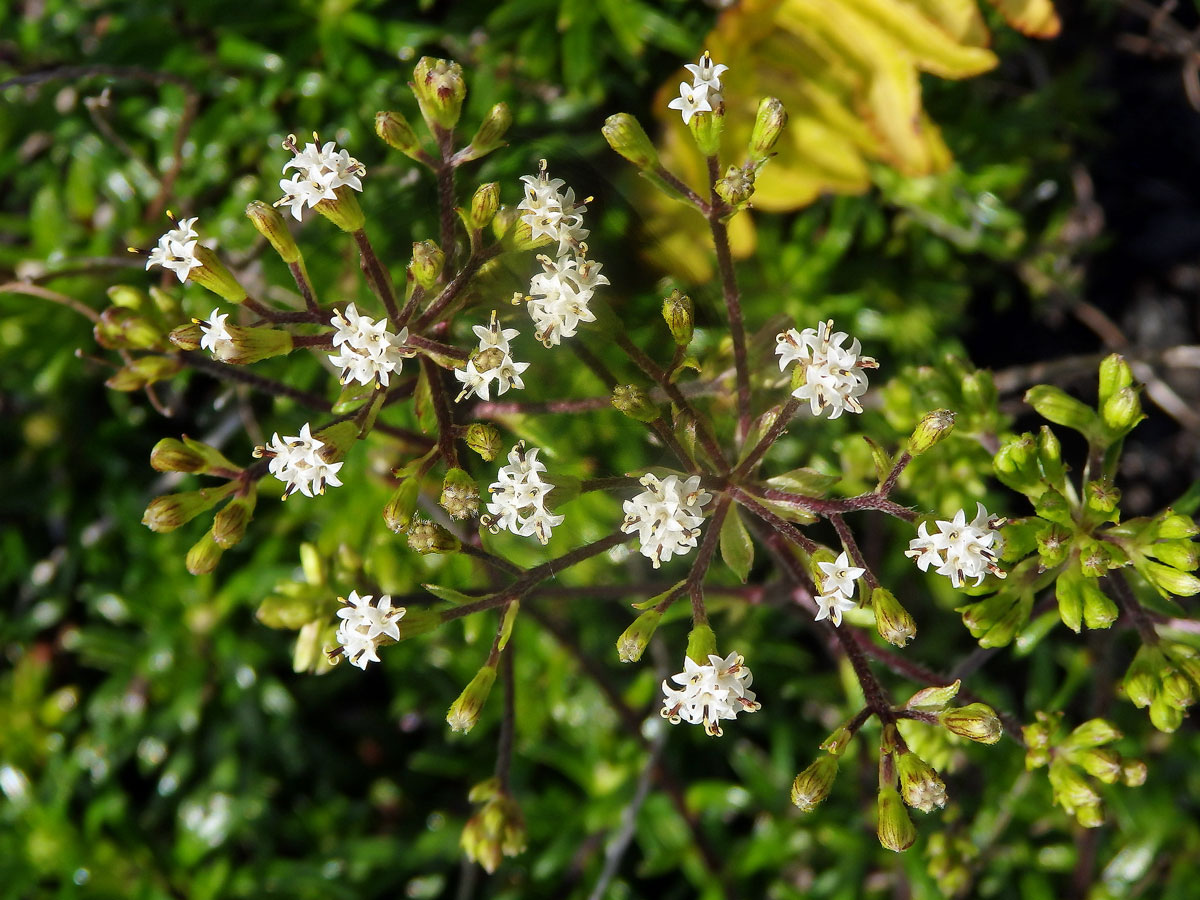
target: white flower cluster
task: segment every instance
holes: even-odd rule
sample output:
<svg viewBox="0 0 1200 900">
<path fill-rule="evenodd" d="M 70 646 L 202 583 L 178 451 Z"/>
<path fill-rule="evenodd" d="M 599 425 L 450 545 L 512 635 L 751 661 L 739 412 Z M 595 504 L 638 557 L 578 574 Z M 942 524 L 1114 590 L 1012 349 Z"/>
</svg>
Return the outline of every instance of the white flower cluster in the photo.
<svg viewBox="0 0 1200 900">
<path fill-rule="evenodd" d="M 456 398 L 456 403 L 473 394 L 486 401 L 490 396 L 490 385 L 494 380 L 497 384 L 497 394 L 502 395 L 511 388 L 524 389 L 524 383 L 520 375 L 529 368 L 530 363 L 514 361 L 511 355 L 510 341 L 521 333 L 516 329 L 502 329 L 494 309 L 488 326 L 477 325 L 472 328 L 478 340 L 477 351 L 463 368 L 454 369 L 455 377 L 463 384 L 463 388 Z"/>
<path fill-rule="evenodd" d="M 349 303 L 344 314 L 336 310 L 330 322 L 337 330 L 332 339 L 332 344 L 339 352 L 329 355 L 330 362 L 341 369 L 340 380 L 342 384 L 357 382 L 364 385 L 373 384 L 387 386 L 391 372 L 400 372 L 404 357 L 412 355 L 405 346 L 409 333 L 407 328 L 402 328 L 398 335 L 388 331 L 386 319 L 376 321 L 359 314 L 354 303 Z"/>
<path fill-rule="evenodd" d="M 484 523 L 494 534 L 505 528 L 519 536 L 536 535 L 543 545 L 548 542 L 552 529 L 563 522 L 564 516 L 551 514 L 545 507 L 545 497 L 555 486 L 543 480 L 542 475 L 546 469 L 543 463 L 537 460 L 538 448 L 526 450 L 522 440 L 508 454 L 509 464 L 498 469 L 497 481 L 488 486 L 493 500 L 486 505 L 489 515 Z"/>
<path fill-rule="evenodd" d="M 298 170 L 294 176 L 280 180 L 279 184 L 285 195 L 274 206 L 290 206 L 290 210 L 295 219 L 300 220 L 304 207 L 313 208 L 323 200 L 332 200 L 336 198 L 336 189 L 345 186 L 361 192 L 362 188 L 361 176 L 365 176 L 366 168 L 345 149 L 337 150 L 334 142 L 327 142 L 319 148 L 315 143 L 308 143 L 302 151 L 295 150 L 294 137 L 290 136 L 283 146 L 293 151 L 294 155 L 283 167 L 284 175 L 292 168 Z"/>
<path fill-rule="evenodd" d="M 853 599 L 856 581 L 865 573 L 865 569 L 851 565 L 847 554 L 844 550 L 834 562 L 817 562 L 822 574 L 820 595 L 815 599 L 820 609 L 815 617 L 816 621 L 828 619 L 836 626 L 840 626 L 843 613 L 853 609 L 856 605 Z"/>
<path fill-rule="evenodd" d="M 659 712 L 673 724 L 685 721 L 691 724 L 703 724 L 709 736 L 721 736 L 722 730 L 718 721 L 735 719 L 740 712 L 756 712 L 761 706 L 755 699 L 756 695 L 750 688 L 753 677 L 742 656 L 735 652 L 723 659 L 714 654 L 708 656 L 709 664 L 699 665 L 689 657 L 685 657 L 683 672 L 672 676 L 672 680 L 682 687 L 676 690 L 663 680 L 664 706 Z"/>
<path fill-rule="evenodd" d="M 194 217 L 180 220 L 173 229 L 169 230 L 159 238 L 157 246 L 150 252 L 146 266 L 147 270 L 156 264 L 174 272 L 181 283 L 185 281 L 191 269 L 199 267 L 203 264 L 196 258 L 195 251 L 198 236 L 193 227 L 198 218 Z"/>
<path fill-rule="evenodd" d="M 925 521 L 920 524 L 917 537 L 911 541 L 905 555 L 914 559 L 921 570 L 926 572 L 932 564 L 937 574 L 949 577 L 955 589 L 961 587 L 967 579 L 974 578 L 977 586 L 989 572 L 1003 579 L 1006 575 L 994 561 L 1002 548 L 1002 539 L 994 527 L 997 523 L 988 513 L 982 503 L 977 503 L 977 515 L 970 523 L 966 522 L 965 511 L 960 509 L 950 521 L 940 520 L 936 522 L 938 533 L 930 536 Z"/>
<path fill-rule="evenodd" d="M 682 483 L 675 474 L 660 481 L 654 474 L 647 474 L 639 480 L 646 490 L 623 503 L 625 518 L 621 528 L 624 533 L 638 533 L 641 553 L 652 561 L 654 569 L 674 555 L 685 555 L 697 546 L 697 540 L 704 517 L 702 507 L 710 501 L 711 495 L 700 488 L 700 476 L 692 476 Z"/>
<path fill-rule="evenodd" d="M 354 590 L 348 598 L 338 598 L 344 605 L 336 614 L 341 620 L 335 637 L 342 647 L 345 657 L 353 664 L 364 670 L 369 662 L 380 662 L 377 651 L 383 637 L 388 637 L 395 641 L 400 641 L 398 621 L 406 614 L 406 607 L 392 607 L 390 595 L 382 595 L 376 604 L 372 604 L 373 595 L 358 596 Z"/>
<path fill-rule="evenodd" d="M 518 208 L 526 211 L 520 218 L 530 226 L 533 238 L 549 237 L 559 242 L 554 259 L 544 255 L 538 257 L 544 270 L 531 278 L 529 297 L 518 295 L 514 302 L 527 301 L 527 307 L 535 327 L 535 335 L 546 347 L 557 346 L 563 337 L 573 337 L 580 322 L 593 322 L 596 318 L 587 305 L 598 286 L 610 284 L 600 272 L 602 265 L 586 258 L 587 245 L 583 242 L 590 232 L 582 226 L 586 206 L 576 202 L 573 188 L 563 190 L 563 179 L 549 179 L 544 162 L 539 175 L 524 176 L 525 196 Z"/>
<path fill-rule="evenodd" d="M 297 491 L 305 496 L 313 497 L 314 493 L 323 494 L 326 486 L 335 487 L 342 484 L 336 475 L 344 462 L 326 462 L 318 453 L 326 444 L 311 435 L 309 423 L 305 423 L 297 436 L 280 438 L 277 432 L 268 444 L 254 451 L 255 457 L 269 457 L 269 472 L 286 485 L 284 499 Z"/>
<path fill-rule="evenodd" d="M 208 319 L 200 322 L 201 336 L 200 347 L 210 351 L 215 358 L 222 359 L 234 351 L 232 336 L 225 323 L 229 314 L 222 314 L 218 308 L 213 310 Z"/>
<path fill-rule="evenodd" d="M 714 63 L 707 50 L 697 64 L 688 64 L 684 66 L 693 76 L 692 84 L 681 82 L 678 97 L 669 102 L 668 107 L 680 111 L 685 125 L 689 123 L 692 116 L 700 112 L 712 112 L 723 102 L 720 77 L 727 70 L 729 66 Z"/>
<path fill-rule="evenodd" d="M 866 392 L 868 384 L 864 369 L 877 368 L 877 362 L 871 357 L 860 356 L 861 346 L 856 338 L 847 349 L 841 343 L 849 336 L 844 332 L 832 332 L 833 321 L 819 323 L 818 329 L 808 328 L 801 332 L 793 328 L 776 336 L 776 351 L 781 371 L 796 362 L 803 370 L 803 382 L 791 393 L 796 399 L 809 401 L 812 414 L 817 417 L 823 409 L 831 409 L 829 419 L 836 419 L 847 409 L 858 414 L 863 411 L 857 398 Z"/>
</svg>

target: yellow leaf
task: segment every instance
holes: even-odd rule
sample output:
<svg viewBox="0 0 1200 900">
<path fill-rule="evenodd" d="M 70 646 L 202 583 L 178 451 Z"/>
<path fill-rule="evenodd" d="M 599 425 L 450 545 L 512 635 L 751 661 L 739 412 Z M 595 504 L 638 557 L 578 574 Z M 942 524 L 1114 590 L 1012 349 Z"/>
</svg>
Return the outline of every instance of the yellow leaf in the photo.
<svg viewBox="0 0 1200 900">
<path fill-rule="evenodd" d="M 980 47 L 965 45 L 955 40 L 928 18 L 915 6 L 895 0 L 841 0 L 844 4 L 876 23 L 913 56 L 918 68 L 945 78 L 953 79 L 973 76 L 993 68 L 998 61 L 993 53 Z"/>
<path fill-rule="evenodd" d="M 1061 29 L 1061 23 L 1051 0 L 988 0 L 1002 14 L 1008 23 L 1026 35 L 1042 38 L 1052 38 L 1057 36 Z"/>
</svg>

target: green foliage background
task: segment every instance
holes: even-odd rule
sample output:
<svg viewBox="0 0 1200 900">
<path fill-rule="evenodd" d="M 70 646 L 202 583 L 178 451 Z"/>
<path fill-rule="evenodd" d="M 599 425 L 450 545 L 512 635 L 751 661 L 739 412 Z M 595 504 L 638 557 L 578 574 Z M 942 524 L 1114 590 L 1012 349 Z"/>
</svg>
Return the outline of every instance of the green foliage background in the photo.
<svg viewBox="0 0 1200 900">
<path fill-rule="evenodd" d="M 415 558 L 376 526 L 387 484 L 361 480 L 323 503 L 263 501 L 250 535 L 211 576 L 189 577 L 182 558 L 201 526 L 155 536 L 138 524 L 147 500 L 172 486 L 145 463 L 158 438 L 186 431 L 246 456 L 243 405 L 271 431 L 297 419 L 292 406 L 253 399 L 193 374 L 164 394 L 176 417 L 165 421 L 141 397 L 104 390 L 104 370 L 74 352 L 95 353 L 89 321 L 67 307 L 0 292 L 0 435 L 8 476 L 0 538 L 0 649 L 0 893 L 14 897 L 586 897 L 647 758 L 612 701 L 640 723 L 683 644 L 684 623 L 665 624 L 653 662 L 621 668 L 612 643 L 630 619 L 626 598 L 606 588 L 634 577 L 605 558 L 573 570 L 561 583 L 596 586 L 595 597 L 566 605 L 542 598 L 516 632 L 519 722 L 514 787 L 529 825 L 529 851 L 489 879 L 459 860 L 468 787 L 492 771 L 495 699 L 469 737 L 449 737 L 442 712 L 487 654 L 487 628 L 471 621 L 393 648 L 368 674 L 344 667 L 321 678 L 291 672 L 291 633 L 264 628 L 253 613 L 278 584 L 299 577 L 297 544 L 315 541 L 331 594 L 350 591 L 360 570 L 398 594 L 419 593 L 422 581 L 455 582 L 454 564 Z M 0 58 L 20 74 L 61 66 L 117 66 L 172 75 L 166 83 L 88 72 L 0 93 L 0 269 L 102 309 L 108 285 L 149 283 L 125 245 L 146 246 L 162 231 L 162 208 L 200 217 L 206 234 L 269 285 L 286 277 L 242 215 L 248 200 L 274 198 L 284 135 L 316 130 L 350 148 L 370 172 L 362 201 L 382 256 L 400 270 L 411 242 L 436 234 L 435 190 L 371 134 L 376 109 L 414 110 L 404 82 L 419 55 L 452 56 L 468 70 L 468 122 L 502 99 L 515 111 L 508 149 L 486 159 L 470 177 L 501 182 L 508 203 L 541 157 L 582 194 L 593 194 L 591 245 L 617 287 L 615 306 L 643 347 L 663 337 L 656 306 L 670 280 L 622 249 L 639 220 L 631 184 L 598 133 L 604 116 L 619 109 L 646 115 L 649 95 L 700 49 L 714 13 L 686 0 L 521 0 L 409 5 L 342 2 L 46 3 L 0 6 Z M 788 803 L 788 785 L 832 727 L 856 709 L 854 683 L 768 582 L 756 605 L 713 600 L 719 635 L 751 659 L 765 708 L 715 742 L 695 729 L 674 729 L 662 754 L 669 787 L 648 798 L 611 897 L 841 897 L 942 895 L 927 871 L 931 837 L 941 831 L 972 846 L 978 896 L 1065 897 L 1086 854 L 1096 854 L 1094 896 L 1193 897 L 1197 848 L 1195 728 L 1142 748 L 1152 772 L 1144 788 L 1104 791 L 1112 822 L 1091 844 L 1051 802 L 1044 778 L 1023 773 L 1019 747 L 949 747 L 951 808 L 925 821 L 915 851 L 897 857 L 880 850 L 873 833 L 871 755 L 845 767 L 830 802 L 804 819 Z M 781 313 L 800 322 L 833 316 L 879 359 L 882 406 L 864 415 L 863 430 L 897 442 L 930 407 L 964 405 L 948 356 L 966 358 L 964 339 L 1007 308 L 1031 318 L 1045 296 L 1077 289 L 1063 232 L 1074 210 L 1068 185 L 1071 167 L 1100 131 L 1107 98 L 1092 91 L 1090 54 L 1063 52 L 1036 88 L 1014 62 L 973 82 L 926 84 L 928 103 L 958 158 L 946 175 L 907 182 L 882 168 L 870 195 L 826 199 L 793 216 L 758 217 L 759 253 L 742 267 L 748 322 L 772 337 Z M 1145 733 L 1144 715 L 1111 695 L 1134 645 L 1129 634 L 1059 642 L 1053 653 L 982 655 L 973 685 L 987 700 L 1027 721 L 1036 708 L 1108 715 L 1132 733 Z M 945 514 L 980 497 L 993 509 L 1021 501 L 989 481 L 990 458 L 969 435 L 1003 432 L 1011 420 L 981 413 L 906 475 L 904 501 Z M 519 434 L 582 450 L 557 464 L 574 476 L 629 471 L 657 461 L 636 424 L 611 411 L 513 424 Z M 893 553 L 880 575 L 905 589 L 922 634 L 906 654 L 942 672 L 973 652 L 947 584 L 922 579 Z M 869 484 L 871 456 L 844 421 L 819 429 L 795 428 L 772 462 L 846 471 L 846 494 Z M 315 283 L 348 300 L 365 293 L 350 246 L 319 219 L 299 232 Z M 549 552 L 600 537 L 621 517 L 617 500 L 591 496 L 578 502 Z M 596 396 L 602 388 L 566 354 L 549 397 Z M 192 94 L 196 104 L 177 181 L 163 197 L 159 181 Z M 695 287 L 704 341 L 718 342 L 719 289 Z M 105 93 L 102 115 L 137 160 L 100 134 L 85 105 Z M 996 49 L 1005 61 L 1044 51 L 1001 30 Z M 907 540 L 898 528 L 866 522 L 869 547 Z M 505 546 L 522 565 L 543 560 L 545 551 L 514 539 Z M 212 308 L 200 288 L 175 286 L 194 316 Z"/>
</svg>

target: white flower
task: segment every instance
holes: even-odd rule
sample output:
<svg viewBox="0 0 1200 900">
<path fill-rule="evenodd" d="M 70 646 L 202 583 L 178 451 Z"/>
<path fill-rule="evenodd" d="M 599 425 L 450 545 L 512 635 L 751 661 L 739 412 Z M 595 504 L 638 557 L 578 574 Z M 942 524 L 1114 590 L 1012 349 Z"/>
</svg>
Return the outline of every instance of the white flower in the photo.
<svg viewBox="0 0 1200 900">
<path fill-rule="evenodd" d="M 341 620 L 335 637 L 343 649 L 345 657 L 353 664 L 365 670 L 368 662 L 378 662 L 377 649 L 385 636 L 395 641 L 400 641 L 398 622 L 407 613 L 404 607 L 391 607 L 391 595 L 382 595 L 376 604 L 372 604 L 372 595 L 358 596 L 354 590 L 348 598 L 338 598 L 344 605 L 336 614 Z"/>
<path fill-rule="evenodd" d="M 391 372 L 400 372 L 405 355 L 412 355 L 404 348 L 410 332 L 404 327 L 397 336 L 388 331 L 386 319 L 375 321 L 358 313 L 353 302 L 347 306 L 344 314 L 335 310 L 331 323 L 337 330 L 332 339 L 332 345 L 341 352 L 329 356 L 330 361 L 341 369 L 340 383 L 348 384 L 354 381 L 366 385 L 373 384 L 387 386 Z"/>
<path fill-rule="evenodd" d="M 203 264 L 196 258 L 197 234 L 193 227 L 198 218 L 181 219 L 175 227 L 160 237 L 156 247 L 151 251 L 147 260 L 146 269 L 159 265 L 174 272 L 181 283 L 185 281 L 191 269 L 199 267 Z"/>
<path fill-rule="evenodd" d="M 218 309 L 214 309 L 207 320 L 200 323 L 202 336 L 199 347 L 210 351 L 216 358 L 223 358 L 234 350 L 232 336 L 225 324 L 228 314 L 221 314 Z"/>
<path fill-rule="evenodd" d="M 823 409 L 830 409 L 830 420 L 839 417 L 845 409 L 861 414 L 862 408 L 857 399 L 866 391 L 868 384 L 864 369 L 877 367 L 877 362 L 871 357 L 859 356 L 861 348 L 859 341 L 855 338 L 848 349 L 841 346 L 848 335 L 843 332 L 832 333 L 833 321 L 819 323 L 818 329 L 806 329 L 802 332 L 792 329 L 777 336 L 776 352 L 781 371 L 794 362 L 804 369 L 803 383 L 791 393 L 795 398 L 809 401 L 812 414 L 817 417 Z"/>
<path fill-rule="evenodd" d="M 849 597 L 853 597 L 856 582 L 865 572 L 864 568 L 852 566 L 847 554 L 844 550 L 834 562 L 819 562 L 818 566 L 822 574 L 822 593 L 830 593 L 837 592 Z"/>
<path fill-rule="evenodd" d="M 607 278 L 599 273 L 600 264 L 587 260 L 581 256 L 574 259 L 563 257 L 553 260 L 544 255 L 538 257 L 545 270 L 531 279 L 528 309 L 535 326 L 535 336 L 547 347 L 558 345 L 563 337 L 573 337 L 580 322 L 593 322 L 596 318 L 587 305 L 594 294 L 594 286 L 608 283 Z"/>
<path fill-rule="evenodd" d="M 655 569 L 675 555 L 686 555 L 696 544 L 704 518 L 702 507 L 710 501 L 711 495 L 700 488 L 700 476 L 692 476 L 682 483 L 675 474 L 660 481 L 654 474 L 646 474 L 639 482 L 647 489 L 624 503 L 625 520 L 622 525 L 622 532 L 638 534 L 642 554 L 651 560 Z"/>
<path fill-rule="evenodd" d="M 857 604 L 851 597 L 840 592 L 836 591 L 831 593 L 821 594 L 816 599 L 819 610 L 815 617 L 815 621 L 828 619 L 836 626 L 840 626 L 843 613 L 854 609 Z"/>
<path fill-rule="evenodd" d="M 495 533 L 506 529 L 520 536 L 535 535 L 542 544 L 547 544 L 553 528 L 564 522 L 564 516 L 551 514 L 545 507 L 545 497 L 555 486 L 543 480 L 545 465 L 537 459 L 538 448 L 526 449 L 522 440 L 508 454 L 509 464 L 498 469 L 497 481 L 488 487 L 493 499 L 487 504 L 488 518 L 482 523 Z"/>
<path fill-rule="evenodd" d="M 965 511 L 960 509 L 950 521 L 940 520 L 936 522 L 938 533 L 930 535 L 925 522 L 918 527 L 918 536 L 911 541 L 905 555 L 914 559 L 921 570 L 926 572 L 932 564 L 938 574 L 949 577 L 954 588 L 959 588 L 969 579 L 973 578 L 978 586 L 989 572 L 1003 579 L 1006 575 L 994 561 L 1002 548 L 1002 540 L 995 526 L 1000 523 L 989 515 L 982 503 L 977 503 L 977 515 L 970 523 L 966 522 Z"/>
<path fill-rule="evenodd" d="M 493 309 L 489 326 L 473 326 L 473 330 L 479 340 L 477 353 L 462 367 L 454 370 L 455 377 L 463 384 L 463 388 L 456 398 L 456 403 L 473 394 L 486 401 L 490 399 L 490 386 L 494 380 L 497 384 L 497 394 L 502 395 L 511 388 L 524 389 L 524 383 L 521 376 L 529 367 L 529 363 L 514 361 L 511 355 L 509 341 L 521 333 L 515 329 L 501 329 L 496 313 Z"/>
<path fill-rule="evenodd" d="M 279 181 L 285 196 L 276 202 L 276 206 L 289 205 L 294 218 L 300 220 L 303 209 L 315 207 L 321 200 L 332 200 L 336 198 L 336 189 L 343 186 L 362 192 L 361 176 L 366 174 L 365 167 L 344 149 L 337 151 L 335 142 L 327 142 L 319 148 L 316 143 L 308 143 L 302 151 L 296 149 L 293 137 L 289 137 L 283 145 L 295 154 L 283 167 L 284 175 L 291 169 L 297 170 L 295 176 Z"/>
<path fill-rule="evenodd" d="M 714 654 L 708 656 L 709 664 L 701 665 L 685 656 L 684 671 L 672 676 L 671 680 L 680 685 L 679 689 L 672 688 L 667 681 L 663 680 L 664 706 L 659 712 L 673 724 L 683 721 L 693 724 L 703 724 L 707 734 L 718 737 L 723 733 L 718 721 L 735 719 L 740 712 L 756 712 L 760 707 L 754 692 L 749 689 L 754 679 L 741 654 L 734 652 L 724 659 Z"/>
<path fill-rule="evenodd" d="M 722 102 L 720 77 L 729 67 L 723 64 L 715 64 L 707 50 L 697 64 L 685 64 L 685 68 L 693 75 L 693 87 L 704 85 L 708 87 L 708 99 L 711 104 L 715 105 Z"/>
<path fill-rule="evenodd" d="M 313 497 L 314 493 L 323 493 L 326 486 L 334 487 L 342 485 L 337 475 L 344 462 L 326 462 L 318 453 L 326 444 L 311 435 L 309 423 L 304 423 L 298 436 L 280 438 L 277 432 L 265 447 L 256 449 L 254 456 L 270 458 L 269 472 L 286 484 L 284 498 L 297 491 L 306 496 Z"/>
<path fill-rule="evenodd" d="M 674 99 L 668 104 L 669 108 L 680 110 L 685 125 L 689 123 L 692 116 L 699 112 L 711 112 L 713 108 L 709 99 L 709 92 L 710 88 L 708 84 L 701 84 L 697 86 L 690 85 L 686 82 L 680 82 L 680 96 Z"/>
<path fill-rule="evenodd" d="M 559 241 L 558 256 L 563 255 L 579 248 L 590 232 L 583 227 L 583 214 L 586 210 L 586 201 L 576 202 L 573 189 L 561 190 L 565 183 L 560 179 L 550 179 L 543 160 L 541 170 L 537 176 L 524 176 L 520 179 L 525 183 L 525 196 L 517 208 L 526 212 L 520 218 L 531 227 L 532 239 L 546 237 Z"/>
</svg>

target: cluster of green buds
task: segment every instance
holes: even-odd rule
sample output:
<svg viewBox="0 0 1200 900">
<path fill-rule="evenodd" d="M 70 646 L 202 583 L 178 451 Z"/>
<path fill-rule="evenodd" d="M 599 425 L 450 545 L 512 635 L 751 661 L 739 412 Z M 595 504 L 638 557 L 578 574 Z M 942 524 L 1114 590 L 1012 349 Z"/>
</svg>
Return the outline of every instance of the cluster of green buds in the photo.
<svg viewBox="0 0 1200 900">
<path fill-rule="evenodd" d="M 151 465 L 157 471 L 210 475 L 227 480 L 222 485 L 154 497 L 144 512 L 142 523 L 152 530 L 161 533 L 173 531 L 225 500 L 225 505 L 215 514 L 211 528 L 188 552 L 185 565 L 192 574 L 207 574 L 215 568 L 223 552 L 240 542 L 253 515 L 257 496 L 256 481 L 214 448 L 184 435 L 181 439 L 163 438 L 151 451 Z"/>
<path fill-rule="evenodd" d="M 1172 732 L 1179 728 L 1186 710 L 1200 697 L 1200 657 L 1194 647 L 1181 643 L 1162 640 L 1152 644 L 1146 644 L 1140 647 L 1125 675 L 1122 687 L 1127 697 L 1139 708 L 1148 708 L 1151 723 L 1161 731 Z"/>
<path fill-rule="evenodd" d="M 1085 827 L 1098 827 L 1104 820 L 1101 796 L 1085 775 L 1105 784 L 1114 784 L 1119 780 L 1128 787 L 1140 786 L 1146 780 L 1147 770 L 1145 763 L 1139 760 L 1124 758 L 1113 749 L 1104 746 L 1120 739 L 1122 734 L 1104 719 L 1091 719 L 1063 735 L 1061 713 L 1049 714 L 1039 711 L 1034 723 L 1023 728 L 1027 749 L 1025 764 L 1028 770 L 1047 766 L 1054 802 Z"/>
<path fill-rule="evenodd" d="M 1143 417 L 1128 364 L 1114 353 L 1100 365 L 1098 406 L 1095 410 L 1053 386 L 1041 385 L 1028 390 L 1026 399 L 1045 419 L 1080 432 L 1088 443 L 1088 456 L 1078 484 L 1069 478 L 1059 439 L 1049 426 L 1005 440 L 994 458 L 994 472 L 1003 483 L 1027 496 L 1036 514 L 1010 522 L 1004 529 L 1004 559 L 1011 562 L 1008 579 L 995 594 L 961 609 L 966 626 L 984 647 L 1006 645 L 1025 628 L 1036 594 L 1054 584 L 1060 620 L 1073 630 L 1110 627 L 1120 612 L 1105 587 L 1105 577 L 1125 577 L 1116 571 L 1131 566 L 1161 593 L 1188 596 L 1200 591 L 1200 580 L 1190 574 L 1200 562 L 1191 540 L 1198 530 L 1189 518 L 1169 510 L 1151 519 L 1121 520 L 1120 493 L 1113 483 L 1124 438 Z M 1049 629 L 1049 621 L 1031 624 L 1023 640 L 1034 641 Z"/>
<path fill-rule="evenodd" d="M 110 389 L 127 392 L 143 389 L 155 383 L 175 376 L 183 369 L 182 362 L 162 354 L 169 346 L 169 323 L 182 315 L 177 301 L 164 291 L 154 288 L 147 293 L 125 285 L 116 285 L 107 290 L 111 305 L 100 314 L 93 329 L 95 339 L 101 347 L 121 352 L 123 364 L 105 383 Z"/>
<path fill-rule="evenodd" d="M 468 858 L 482 866 L 489 873 L 493 873 L 499 866 L 504 856 L 514 857 L 522 853 L 526 845 L 526 828 L 519 805 L 495 776 L 473 786 L 468 799 L 479 807 L 463 828 L 461 845 Z"/>
</svg>

